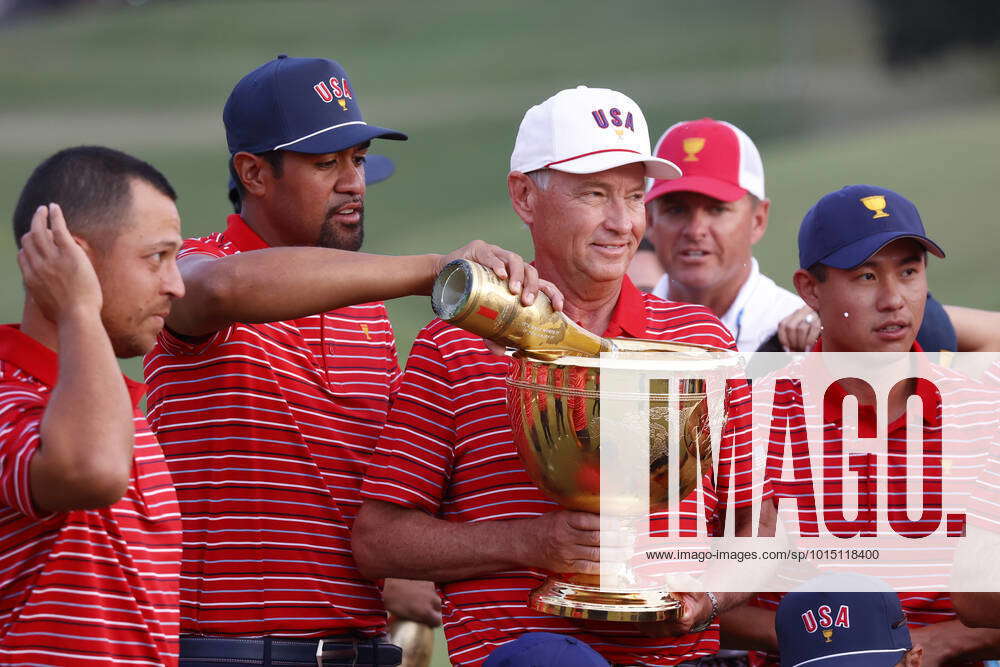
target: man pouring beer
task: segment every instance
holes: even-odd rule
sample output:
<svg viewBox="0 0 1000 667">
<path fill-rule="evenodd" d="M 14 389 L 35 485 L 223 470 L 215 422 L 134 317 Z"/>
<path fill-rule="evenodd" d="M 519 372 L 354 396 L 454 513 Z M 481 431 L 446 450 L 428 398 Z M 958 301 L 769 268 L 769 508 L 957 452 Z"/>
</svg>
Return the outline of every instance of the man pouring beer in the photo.
<svg viewBox="0 0 1000 667">
<path fill-rule="evenodd" d="M 460 665 L 481 665 L 492 650 L 532 631 L 574 636 L 614 663 L 672 665 L 718 651 L 717 615 L 746 597 L 731 593 L 678 593 L 684 611 L 678 619 L 642 626 L 576 620 L 540 613 L 526 606 L 529 594 L 545 576 L 542 571 L 593 574 L 598 573 L 599 515 L 560 509 L 531 483 L 513 443 L 504 395 L 508 359 L 492 354 L 482 339 L 437 319 L 423 329 L 414 343 L 400 389 L 363 486 L 364 503 L 352 534 L 356 560 L 365 576 L 414 578 L 439 581 L 451 662 Z M 527 111 L 521 123 L 511 158 L 508 188 L 512 206 L 531 234 L 539 276 L 554 283 L 564 295 L 563 313 L 591 333 L 604 336 L 655 339 L 735 349 L 732 337 L 711 312 L 700 306 L 668 302 L 637 291 L 625 272 L 645 230 L 644 177 L 675 178 L 680 172 L 673 163 L 651 156 L 646 121 L 636 103 L 618 91 L 581 87 L 562 91 Z M 728 430 L 749 419 L 749 392 L 730 395 Z M 750 470 L 737 468 L 730 483 L 738 507 L 750 502 Z M 698 517 L 693 498 L 681 502 L 680 515 Z M 749 447 L 749 433 L 737 436 L 737 447 Z M 706 497 L 706 513 L 715 514 L 715 497 Z"/>
</svg>

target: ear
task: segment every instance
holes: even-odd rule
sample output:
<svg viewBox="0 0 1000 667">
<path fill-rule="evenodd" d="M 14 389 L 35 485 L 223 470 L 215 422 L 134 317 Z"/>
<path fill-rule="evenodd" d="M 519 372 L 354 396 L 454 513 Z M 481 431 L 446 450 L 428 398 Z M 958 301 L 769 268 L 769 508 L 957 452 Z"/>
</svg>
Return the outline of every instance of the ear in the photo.
<svg viewBox="0 0 1000 667">
<path fill-rule="evenodd" d="M 94 246 L 83 237 L 75 234 L 71 236 L 84 251 L 88 257 L 92 265 L 96 267 L 98 262 L 100 253 L 98 251 Z"/>
<path fill-rule="evenodd" d="M 752 217 L 751 241 L 751 245 L 756 244 L 763 236 L 768 225 L 769 215 L 770 200 L 764 199 L 758 202 Z"/>
<path fill-rule="evenodd" d="M 819 281 L 810 273 L 803 269 L 797 269 L 793 276 L 793 282 L 799 295 L 814 311 L 819 312 L 819 300 L 817 292 Z"/>
<path fill-rule="evenodd" d="M 232 157 L 234 169 L 243 186 L 244 191 L 248 194 L 261 197 L 266 191 L 266 184 L 265 179 L 272 175 L 263 158 L 248 152 L 239 152 Z"/>
<path fill-rule="evenodd" d="M 537 187 L 533 180 L 522 172 L 513 171 L 508 174 L 507 185 L 512 206 L 517 214 L 528 227 L 532 227 L 536 213 L 537 193 Z"/>
</svg>

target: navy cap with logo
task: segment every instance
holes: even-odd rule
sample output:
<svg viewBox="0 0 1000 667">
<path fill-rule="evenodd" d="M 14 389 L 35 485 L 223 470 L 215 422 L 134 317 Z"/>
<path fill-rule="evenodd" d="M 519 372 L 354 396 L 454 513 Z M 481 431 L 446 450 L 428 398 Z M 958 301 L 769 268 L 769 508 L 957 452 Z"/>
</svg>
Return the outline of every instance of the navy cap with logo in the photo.
<svg viewBox="0 0 1000 667">
<path fill-rule="evenodd" d="M 483 664 L 483 667 L 608 667 L 609 663 L 597 651 L 574 637 L 559 634 L 543 632 L 524 633 L 517 639 L 494 649 Z"/>
<path fill-rule="evenodd" d="M 897 594 L 879 580 L 861 575 L 844 573 L 819 576 L 781 598 L 775 621 L 782 667 L 795 667 L 806 664 L 816 667 L 889 667 L 898 663 L 912 646 L 906 619 Z"/>
<path fill-rule="evenodd" d="M 889 243 L 900 238 L 912 238 L 923 244 L 929 252 L 939 257 L 945 257 L 943 250 L 927 236 L 919 214 L 914 204 L 901 195 L 888 189 L 869 185 L 851 185 L 823 196 L 805 215 L 800 226 L 798 240 L 800 267 L 806 269 L 817 263 L 841 269 L 849 269 L 861 264 Z"/>
<path fill-rule="evenodd" d="M 257 68 L 242 78 L 233 89 L 224 107 L 223 117 L 230 154 L 241 152 L 259 153 L 275 150 L 286 150 L 314 154 L 337 152 L 376 138 L 406 140 L 406 135 L 394 130 L 367 124 L 363 119 L 354 87 L 344 69 L 335 61 L 318 58 L 297 58 L 280 55 L 273 60 Z"/>
</svg>

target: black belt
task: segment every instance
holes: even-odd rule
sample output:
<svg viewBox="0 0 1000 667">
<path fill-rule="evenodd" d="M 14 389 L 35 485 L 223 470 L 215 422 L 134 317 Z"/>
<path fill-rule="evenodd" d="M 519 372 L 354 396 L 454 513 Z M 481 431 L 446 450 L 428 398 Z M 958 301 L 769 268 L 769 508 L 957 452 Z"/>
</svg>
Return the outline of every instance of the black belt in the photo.
<svg viewBox="0 0 1000 667">
<path fill-rule="evenodd" d="M 402 649 L 386 641 L 384 637 L 361 639 L 345 636 L 317 639 L 303 639 L 267 637 L 259 638 L 233 638 L 190 636 L 181 636 L 180 641 L 180 656 L 182 665 L 187 661 L 205 664 L 288 665 L 312 665 L 320 667 L 342 665 L 389 667 L 399 665 L 402 659 Z"/>
</svg>

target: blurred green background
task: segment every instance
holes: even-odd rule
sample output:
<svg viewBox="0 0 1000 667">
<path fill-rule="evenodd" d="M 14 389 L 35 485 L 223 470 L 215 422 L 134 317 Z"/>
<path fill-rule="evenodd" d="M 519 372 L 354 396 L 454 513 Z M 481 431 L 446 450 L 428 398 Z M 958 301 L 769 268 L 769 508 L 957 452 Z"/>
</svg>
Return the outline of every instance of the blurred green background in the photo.
<svg viewBox="0 0 1000 667">
<path fill-rule="evenodd" d="M 516 129 L 524 110 L 560 89 L 583 83 L 622 90 L 643 106 L 654 141 L 665 128 L 678 120 L 708 116 L 735 122 L 755 139 L 763 155 L 772 210 L 770 229 L 755 251 L 764 271 L 788 288 L 796 264 L 795 235 L 803 212 L 823 193 L 850 183 L 869 182 L 899 190 L 917 203 L 930 233 L 948 252 L 947 260 L 931 262 L 931 288 L 943 302 L 1000 309 L 996 197 L 1000 179 L 1000 68 L 995 51 L 954 48 L 934 58 L 887 70 L 879 37 L 887 19 L 859 0 L 760 0 L 528 1 L 475 3 L 465 0 L 352 2 L 274 1 L 93 1 L 59 11 L 2 18 L 6 0 L 0 0 L 0 205 L 8 218 L 30 169 L 57 149 L 86 142 L 110 145 L 143 157 L 162 169 L 177 188 L 185 235 L 201 235 L 221 228 L 228 211 L 226 149 L 220 109 L 240 76 L 279 53 L 335 58 L 346 66 L 367 120 L 410 133 L 410 142 L 376 142 L 374 149 L 395 159 L 398 169 L 391 181 L 371 187 L 367 201 L 367 251 L 387 253 L 446 251 L 479 237 L 530 256 L 529 237 L 506 201 L 505 176 Z M 10 233 L 0 235 L 0 318 L 19 320 L 22 295 Z M 389 304 L 403 359 L 416 332 L 431 316 L 428 299 L 413 297 Z M 125 369 L 137 376 L 138 363 L 128 362 Z"/>
</svg>

